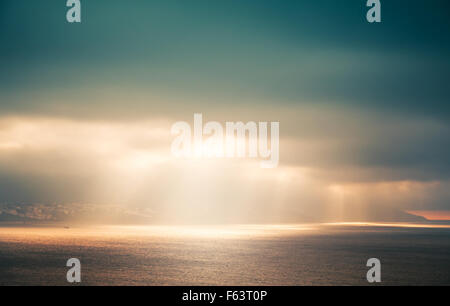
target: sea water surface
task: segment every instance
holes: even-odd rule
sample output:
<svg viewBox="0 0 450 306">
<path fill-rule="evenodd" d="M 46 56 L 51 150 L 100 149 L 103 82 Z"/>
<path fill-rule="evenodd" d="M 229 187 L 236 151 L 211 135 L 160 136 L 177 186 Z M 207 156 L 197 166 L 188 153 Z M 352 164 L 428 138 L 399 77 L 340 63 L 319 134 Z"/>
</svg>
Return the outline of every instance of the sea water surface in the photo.
<svg viewBox="0 0 450 306">
<path fill-rule="evenodd" d="M 428 226 L 404 224 L 313 224 L 307 225 L 173 226 L 110 226 L 73 228 L 55 227 L 0 227 L 0 285 L 67 285 L 66 276 L 68 269 L 65 264 L 69 258 L 78 258 L 81 262 L 82 285 L 316 285 L 366 285 L 367 260 L 374 257 L 381 260 L 382 285 L 450 285 L 450 228 L 446 226 Z"/>
</svg>

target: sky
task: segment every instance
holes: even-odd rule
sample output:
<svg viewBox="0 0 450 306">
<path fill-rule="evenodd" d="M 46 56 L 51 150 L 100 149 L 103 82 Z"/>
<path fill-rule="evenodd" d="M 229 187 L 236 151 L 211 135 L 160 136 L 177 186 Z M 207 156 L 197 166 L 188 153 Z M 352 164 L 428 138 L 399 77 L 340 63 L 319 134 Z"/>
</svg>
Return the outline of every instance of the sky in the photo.
<svg viewBox="0 0 450 306">
<path fill-rule="evenodd" d="M 450 75 L 450 8 L 447 0 L 417 1 L 382 0 L 382 23 L 370 25 L 365 18 L 367 9 L 363 0 L 339 1 L 326 0 L 306 1 L 275 0 L 181 1 L 82 1 L 82 23 L 67 24 L 65 1 L 3 0 L 0 4 L 0 220 L 17 220 L 124 223 L 267 223 L 364 220 L 382 221 L 415 220 L 426 214 L 433 219 L 448 218 L 450 207 L 450 100 L 448 90 Z M 276 169 L 260 169 L 258 161 L 250 159 L 175 159 L 170 152 L 170 125 L 179 120 L 192 122 L 194 113 L 202 113 L 205 121 L 280 122 L 280 163 Z"/>
</svg>

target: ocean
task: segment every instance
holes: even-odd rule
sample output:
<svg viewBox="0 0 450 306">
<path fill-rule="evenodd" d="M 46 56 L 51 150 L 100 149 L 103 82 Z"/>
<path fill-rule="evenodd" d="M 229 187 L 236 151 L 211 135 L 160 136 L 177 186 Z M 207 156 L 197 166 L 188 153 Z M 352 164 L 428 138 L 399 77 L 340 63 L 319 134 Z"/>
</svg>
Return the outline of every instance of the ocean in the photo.
<svg viewBox="0 0 450 306">
<path fill-rule="evenodd" d="M 304 225 L 174 226 L 110 226 L 69 228 L 25 227 L 0 227 L 0 285 L 70 285 L 66 279 L 68 258 L 78 258 L 81 262 L 81 285 L 221 285 L 228 286 L 249 285 L 368 285 L 366 274 L 369 268 L 365 265 L 369 258 L 378 258 L 381 262 L 381 285 L 450 285 L 450 230 L 449 226 L 435 227 L 388 224 L 312 224 Z"/>
</svg>

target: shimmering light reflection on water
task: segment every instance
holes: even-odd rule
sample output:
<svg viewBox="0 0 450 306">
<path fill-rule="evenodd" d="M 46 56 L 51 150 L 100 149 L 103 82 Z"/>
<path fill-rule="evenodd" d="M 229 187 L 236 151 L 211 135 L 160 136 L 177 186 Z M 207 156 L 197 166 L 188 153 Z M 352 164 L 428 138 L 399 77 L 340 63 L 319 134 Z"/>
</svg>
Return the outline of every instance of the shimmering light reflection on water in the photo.
<svg viewBox="0 0 450 306">
<path fill-rule="evenodd" d="M 434 226 L 411 224 L 345 224 L 193 226 L 114 226 L 59 228 L 23 228 L 6 227 L 0 228 L 0 285 L 65 285 L 66 260 L 74 256 L 82 261 L 82 283 L 86 285 L 365 285 L 366 259 L 373 257 L 380 258 L 383 266 L 383 284 L 450 284 L 450 229 L 446 226 Z"/>
</svg>

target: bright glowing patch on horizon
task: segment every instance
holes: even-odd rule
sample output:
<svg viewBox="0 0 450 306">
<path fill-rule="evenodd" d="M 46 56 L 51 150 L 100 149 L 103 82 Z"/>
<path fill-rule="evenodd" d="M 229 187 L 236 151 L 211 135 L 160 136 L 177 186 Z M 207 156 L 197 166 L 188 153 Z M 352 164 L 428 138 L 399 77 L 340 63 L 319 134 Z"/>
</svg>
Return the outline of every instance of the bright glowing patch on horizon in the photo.
<svg viewBox="0 0 450 306">
<path fill-rule="evenodd" d="M 444 221 L 449 221 L 450 219 L 450 211 L 436 211 L 418 210 L 414 210 L 410 211 L 406 211 L 408 213 L 426 218 L 427 220 Z"/>
</svg>

